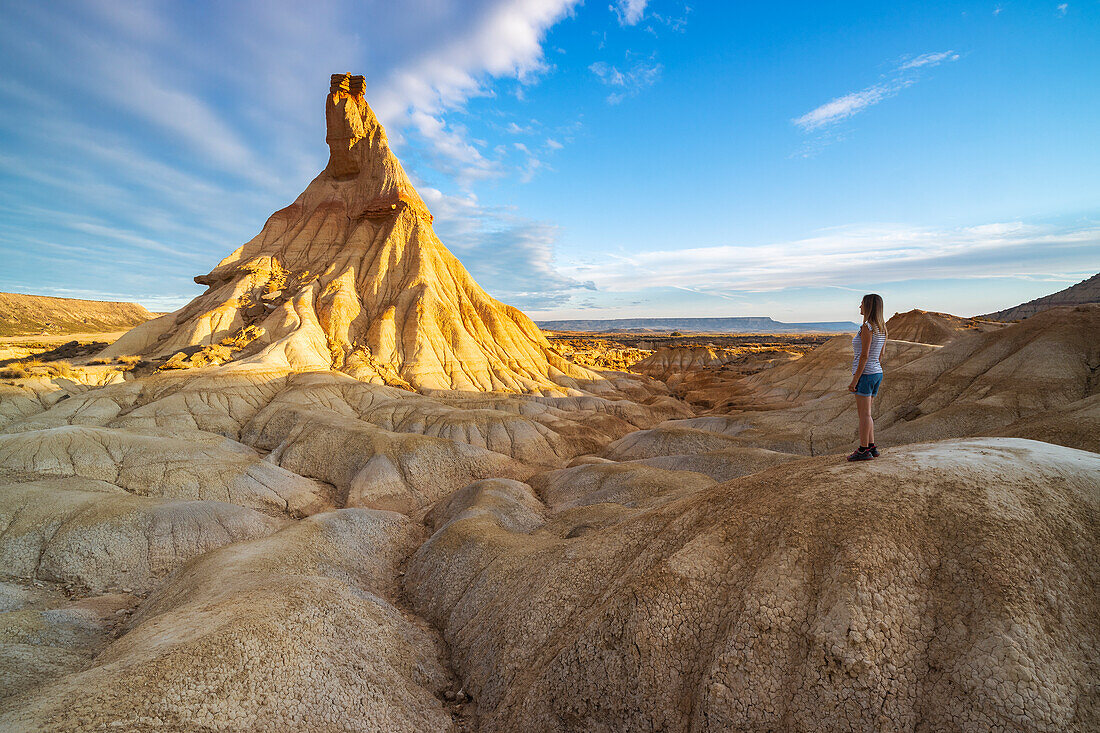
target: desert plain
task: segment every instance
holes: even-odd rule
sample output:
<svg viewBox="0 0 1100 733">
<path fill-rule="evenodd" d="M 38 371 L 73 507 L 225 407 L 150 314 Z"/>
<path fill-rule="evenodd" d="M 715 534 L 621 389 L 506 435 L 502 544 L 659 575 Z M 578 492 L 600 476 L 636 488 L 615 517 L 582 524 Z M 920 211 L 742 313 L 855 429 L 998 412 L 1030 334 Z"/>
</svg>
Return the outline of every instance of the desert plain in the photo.
<svg viewBox="0 0 1100 733">
<path fill-rule="evenodd" d="M 7 300 L 37 318 L 33 336 L 9 335 L 0 364 L 0 729 L 7 731 L 161 730 L 166 731 L 1091 731 L 1100 728 L 1100 301 L 1093 278 L 1070 300 L 983 319 L 920 310 L 893 315 L 883 356 L 887 379 L 874 413 L 881 457 L 855 465 L 843 459 L 855 440 L 856 410 L 848 391 L 851 335 L 544 333 L 527 315 L 488 296 L 434 234 L 431 213 L 398 162 L 356 76 L 336 74 L 324 103 L 329 164 L 293 203 L 272 215 L 262 231 L 197 280 L 207 291 L 174 313 Z"/>
</svg>

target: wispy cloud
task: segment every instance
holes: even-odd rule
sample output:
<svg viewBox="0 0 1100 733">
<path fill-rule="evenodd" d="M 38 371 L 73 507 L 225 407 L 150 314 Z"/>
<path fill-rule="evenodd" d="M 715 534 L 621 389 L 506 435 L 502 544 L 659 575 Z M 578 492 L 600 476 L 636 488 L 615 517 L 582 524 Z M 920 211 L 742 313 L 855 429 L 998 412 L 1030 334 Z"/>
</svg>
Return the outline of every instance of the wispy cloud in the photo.
<svg viewBox="0 0 1100 733">
<path fill-rule="evenodd" d="M 878 84 L 857 92 L 853 92 L 832 100 L 792 121 L 804 131 L 813 131 L 825 126 L 834 124 L 852 116 L 894 94 L 913 82 L 907 81 L 888 84 Z"/>
<path fill-rule="evenodd" d="M 648 0 L 617 0 L 610 7 L 617 17 L 619 23 L 623 26 L 632 26 L 637 24 L 643 19 Z"/>
<path fill-rule="evenodd" d="M 922 54 L 899 63 L 888 75 L 886 79 L 856 92 L 852 92 L 829 101 L 791 121 L 804 132 L 813 132 L 839 123 L 886 99 L 892 97 L 918 81 L 920 70 L 932 68 L 941 64 L 959 59 L 959 54 L 953 51 L 945 51 Z"/>
<path fill-rule="evenodd" d="M 461 196 L 447 195 L 432 187 L 420 186 L 418 190 L 433 212 L 438 233 L 482 287 L 495 297 L 505 302 L 522 308 L 541 309 L 563 305 L 577 292 L 596 289 L 591 281 L 563 275 L 555 263 L 554 249 L 559 229 L 551 223 L 535 221 L 516 215 L 512 210 L 482 206 L 473 194 Z"/>
<path fill-rule="evenodd" d="M 250 180 L 254 185 L 270 185 L 283 177 L 277 166 L 292 158 L 316 160 L 318 155 L 306 153 L 315 137 L 317 93 L 333 69 L 353 68 L 367 74 L 370 102 L 399 145 L 407 132 L 423 141 L 442 168 L 471 181 L 499 173 L 447 118 L 472 99 L 491 94 L 493 81 L 509 77 L 529 84 L 547 69 L 541 42 L 549 28 L 572 11 L 578 0 L 470 0 L 460 3 L 411 0 L 396 8 L 383 3 L 371 8 L 371 23 L 362 26 L 348 21 L 362 15 L 362 7 L 352 0 L 325 0 L 305 6 L 292 0 L 182 6 L 134 3 L 123 12 L 110 2 L 60 3 L 47 7 L 26 6 L 10 14 L 0 38 L 25 71 L 9 70 L 32 85 L 69 90 L 69 72 L 76 68 L 97 82 L 77 89 L 83 105 L 69 106 L 79 116 L 92 98 L 94 111 L 146 122 L 159 130 L 169 145 L 187 147 L 209 166 Z M 186 33 L 193 24 L 192 14 L 201 14 L 203 33 Z M 267 143 L 276 138 L 279 162 L 273 161 Z M 250 122 L 264 124 L 264 136 L 254 135 Z"/>
<path fill-rule="evenodd" d="M 1064 17 L 1068 10 L 1068 3 L 1062 3 L 1057 6 L 1057 10 L 1060 17 Z"/>
<path fill-rule="evenodd" d="M 852 226 L 826 231 L 809 238 L 755 246 L 719 246 L 624 255 L 612 261 L 561 268 L 566 276 L 590 278 L 601 291 L 631 292 L 650 287 L 685 287 L 713 295 L 735 295 L 741 292 L 777 291 L 797 287 L 831 287 L 922 279 L 975 277 L 984 275 L 1013 276 L 1029 273 L 1078 271 L 1096 268 L 1096 252 L 1100 250 L 1100 225 L 1071 228 L 1012 222 L 1002 222 L 969 227 L 940 229 L 895 225 Z"/>
<path fill-rule="evenodd" d="M 324 165 L 327 155 L 317 117 L 331 71 L 352 70 L 367 75 L 368 98 L 402 157 L 443 187 L 468 186 L 485 177 L 512 175 L 522 180 L 545 168 L 539 156 L 554 149 L 550 145 L 494 156 L 459 123 L 470 100 L 498 93 L 498 82 L 533 85 L 548 68 L 541 45 L 549 28 L 572 12 L 579 0 L 468 0 L 446 3 L 429 0 L 371 4 L 370 23 L 362 24 L 363 6 L 353 0 L 321 0 L 308 6 L 289 0 L 165 4 L 135 0 L 124 7 L 106 0 L 60 0 L 49 5 L 19 4 L 6 8 L 0 30 L 0 249 L 0 278 L 7 289 L 83 288 L 92 292 L 101 281 L 139 296 L 148 290 L 148 273 L 156 271 L 163 287 L 186 298 L 202 290 L 190 280 L 254 235 L 270 212 L 288 203 Z M 569 140 L 554 128 L 533 127 L 527 134 Z M 50 268 L 47 259 L 61 255 L 70 267 Z"/>
<path fill-rule="evenodd" d="M 669 29 L 678 33 L 685 33 L 688 22 L 688 17 L 692 11 L 691 7 L 685 3 L 682 8 L 679 15 L 666 15 L 654 12 L 650 14 L 652 20 L 667 27 Z M 653 35 L 657 35 L 654 30 Z"/>
<path fill-rule="evenodd" d="M 408 115 L 409 121 L 421 138 L 429 142 L 435 152 L 441 159 L 437 161 L 437 167 L 456 178 L 461 185 L 467 187 L 474 181 L 500 175 L 501 167 L 497 162 L 486 158 L 460 131 L 452 127 L 448 127 L 444 119 L 420 110 L 413 110 Z"/>
<path fill-rule="evenodd" d="M 644 89 L 654 84 L 660 77 L 663 68 L 661 64 L 655 62 L 652 56 L 647 59 L 631 59 L 628 53 L 628 66 L 621 70 L 615 66 L 602 61 L 596 62 L 590 65 L 589 69 L 599 80 L 603 84 L 614 89 L 607 97 L 607 101 L 611 104 L 617 104 L 627 98 L 635 95 Z"/>
<path fill-rule="evenodd" d="M 542 44 L 546 31 L 572 10 L 579 0 L 529 0 L 519 3 L 484 0 L 447 5 L 419 0 L 419 8 L 402 7 L 386 10 L 371 22 L 380 35 L 392 35 L 393 28 L 399 29 L 396 37 L 387 38 L 382 45 L 396 54 L 399 61 L 379 81 L 371 95 L 371 104 L 384 122 L 400 130 L 410 120 L 425 139 L 434 145 L 437 153 L 460 164 L 466 180 L 475 180 L 493 174 L 495 166 L 482 158 L 476 148 L 459 146 L 454 130 L 444 121 L 446 112 L 460 108 L 470 99 L 489 94 L 488 80 L 510 77 L 528 84 L 547 69 Z M 357 15 L 354 6 L 348 6 L 348 17 Z M 295 12 L 309 13 L 305 8 Z"/>
<path fill-rule="evenodd" d="M 898 68 L 900 71 L 924 67 L 931 67 L 936 66 L 947 61 L 953 61 L 958 59 L 959 55 L 953 51 L 945 51 L 943 52 L 925 53 L 902 63 Z"/>
</svg>

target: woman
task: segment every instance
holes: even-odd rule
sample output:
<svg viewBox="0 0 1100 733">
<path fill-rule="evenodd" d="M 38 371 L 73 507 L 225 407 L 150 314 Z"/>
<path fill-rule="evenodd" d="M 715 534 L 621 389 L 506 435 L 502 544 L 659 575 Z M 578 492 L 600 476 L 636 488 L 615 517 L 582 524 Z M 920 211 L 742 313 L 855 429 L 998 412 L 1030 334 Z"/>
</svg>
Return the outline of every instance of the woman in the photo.
<svg viewBox="0 0 1100 733">
<path fill-rule="evenodd" d="M 888 335 L 883 315 L 883 300 L 879 294 L 866 294 L 860 303 L 860 311 L 864 321 L 853 340 L 853 377 L 848 389 L 855 394 L 859 423 L 859 448 L 848 457 L 848 461 L 869 460 L 879 455 L 874 436 L 874 424 L 871 414 L 873 398 L 876 396 L 883 379 L 883 371 L 880 360 L 882 348 Z"/>
</svg>

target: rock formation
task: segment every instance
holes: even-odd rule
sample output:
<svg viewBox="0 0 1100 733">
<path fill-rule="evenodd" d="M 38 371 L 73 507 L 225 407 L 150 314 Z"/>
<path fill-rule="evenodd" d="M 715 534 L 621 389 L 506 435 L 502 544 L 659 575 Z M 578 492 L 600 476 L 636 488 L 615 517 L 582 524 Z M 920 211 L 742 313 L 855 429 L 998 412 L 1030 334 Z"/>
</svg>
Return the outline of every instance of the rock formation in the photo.
<svg viewBox="0 0 1100 733">
<path fill-rule="evenodd" d="M 154 318 L 154 314 L 136 303 L 95 301 L 13 293 L 0 293 L 0 337 L 34 335 L 52 335 L 78 333 L 86 334 L 126 330 Z"/>
<path fill-rule="evenodd" d="M 142 603 L 122 629 L 125 635 L 69 674 L 28 689 L 0 717 L 2 730 L 80 731 L 115 728 L 134 730 L 307 730 L 447 731 L 453 722 L 439 699 L 449 682 L 431 633 L 404 618 L 389 600 L 396 563 L 409 551 L 417 530 L 401 515 L 350 509 L 309 518 L 268 537 L 222 547 L 191 562 Z M 40 658 L 53 638 L 17 631 Z M 27 610 L 24 615 L 49 619 L 51 611 Z"/>
<path fill-rule="evenodd" d="M 876 442 L 888 445 L 979 435 L 1000 435 L 1037 438 L 1085 450 L 1100 451 L 1100 381 L 1096 377 L 1100 356 L 1100 304 L 1051 309 L 1021 322 L 987 332 L 975 332 L 955 338 L 943 346 L 888 340 L 882 362 L 887 375 L 874 409 Z M 735 436 L 738 443 L 778 451 L 810 455 L 838 451 L 855 440 L 856 409 L 846 387 L 850 379 L 851 349 L 849 336 L 836 337 L 799 360 L 750 376 L 742 382 L 740 400 L 756 400 L 755 409 L 698 417 L 667 424 L 631 437 L 632 441 L 660 441 L 663 431 L 689 429 Z"/>
<path fill-rule="evenodd" d="M 651 351 L 633 347 L 626 347 L 610 339 L 584 336 L 556 334 L 549 332 L 544 332 L 555 350 L 576 364 L 602 370 L 626 371 L 633 365 L 650 355 Z"/>
<path fill-rule="evenodd" d="M 693 346 L 689 347 L 662 347 L 646 358 L 633 365 L 630 370 L 659 379 L 666 379 L 675 373 L 705 368 L 724 364 L 734 360 L 739 355 L 734 351 L 704 346 Z"/>
<path fill-rule="evenodd" d="M 649 365 L 667 384 L 642 375 L 588 371 L 561 358 L 525 316 L 490 299 L 433 236 L 430 215 L 402 172 L 362 94 L 363 78 L 339 74 L 326 102 L 330 164 L 295 203 L 203 279 L 209 291 L 178 312 L 137 327 L 93 363 L 0 381 L 0 730 L 333 731 L 717 731 L 920 730 L 1092 731 L 1100 728 L 1100 571 L 1100 414 L 1100 304 L 1056 309 L 993 330 L 932 312 L 901 314 L 894 335 L 885 348 L 887 380 L 876 404 L 882 456 L 864 465 L 842 460 L 856 426 L 849 382 L 850 336 L 810 342 L 741 343 L 732 362 L 712 350 L 667 351 Z"/>
<path fill-rule="evenodd" d="M 886 324 L 890 339 L 938 345 L 942 345 L 962 334 L 995 330 L 1002 324 L 973 318 L 964 318 L 948 314 L 915 309 L 904 313 L 895 313 Z"/>
<path fill-rule="evenodd" d="M 1069 287 L 1050 295 L 1044 296 L 1010 308 L 985 315 L 979 317 L 1001 321 L 1012 321 L 1025 319 L 1050 308 L 1062 306 L 1071 306 L 1094 303 L 1100 303 L 1100 273 Z"/>
<path fill-rule="evenodd" d="M 564 508 L 551 514 L 529 486 L 515 482 L 482 483 L 456 494 L 432 513 L 435 534 L 414 555 L 405 582 L 416 608 L 444 630 L 454 664 L 481 707 L 481 731 L 655 730 L 698 731 L 942 730 L 1087 731 L 1100 722 L 1100 704 L 1092 687 L 1100 672 L 1100 580 L 1094 559 L 1100 508 L 1100 456 L 1024 440 L 984 439 L 911 446 L 857 468 L 831 457 L 803 460 L 717 485 L 650 468 L 586 506 L 544 486 L 549 501 Z"/>
<path fill-rule="evenodd" d="M 536 325 L 520 311 L 494 300 L 479 287 L 433 232 L 431 215 L 388 145 L 386 133 L 363 96 L 363 78 L 336 74 L 324 106 L 330 155 L 327 167 L 291 205 L 273 214 L 260 233 L 196 281 L 209 289 L 181 309 L 136 328 L 102 352 L 105 358 L 134 354 L 183 362 L 203 351 L 199 365 L 230 362 L 245 369 L 339 370 L 363 381 L 418 389 L 491 390 L 560 394 L 583 386 L 589 391 L 610 388 L 599 375 L 557 356 Z"/>
</svg>

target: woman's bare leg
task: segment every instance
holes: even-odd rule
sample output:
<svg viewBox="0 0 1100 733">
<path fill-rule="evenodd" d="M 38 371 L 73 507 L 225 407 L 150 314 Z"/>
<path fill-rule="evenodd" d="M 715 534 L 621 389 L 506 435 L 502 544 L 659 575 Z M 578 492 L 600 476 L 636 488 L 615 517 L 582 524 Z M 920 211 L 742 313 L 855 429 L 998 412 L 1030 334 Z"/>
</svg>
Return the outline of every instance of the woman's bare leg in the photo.
<svg viewBox="0 0 1100 733">
<path fill-rule="evenodd" d="M 871 407 L 872 397 L 869 395 L 861 395 L 857 394 L 855 397 L 859 419 L 859 438 L 861 446 L 868 446 L 873 439 L 873 421 L 871 417 Z"/>
<path fill-rule="evenodd" d="M 870 445 L 875 442 L 874 427 L 874 423 L 872 415 L 873 401 L 873 396 L 867 399 L 867 420 L 869 427 L 868 438 L 869 442 L 863 445 Z"/>
</svg>

